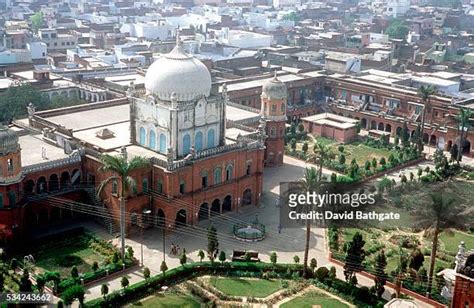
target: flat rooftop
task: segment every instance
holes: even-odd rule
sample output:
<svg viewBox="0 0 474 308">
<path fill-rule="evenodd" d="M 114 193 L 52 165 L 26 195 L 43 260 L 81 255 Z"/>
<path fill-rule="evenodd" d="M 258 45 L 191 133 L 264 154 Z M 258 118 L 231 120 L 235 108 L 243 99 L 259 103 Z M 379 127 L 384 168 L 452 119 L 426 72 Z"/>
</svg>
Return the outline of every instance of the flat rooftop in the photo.
<svg viewBox="0 0 474 308">
<path fill-rule="evenodd" d="M 320 113 L 322 114 L 318 114 L 307 117 L 302 118 L 302 120 L 315 123 L 321 125 L 326 125 L 343 129 L 346 129 L 350 128 L 355 127 L 358 120 L 353 119 L 345 117 L 330 113 Z"/>
<path fill-rule="evenodd" d="M 227 105 L 226 108 L 226 119 L 233 121 L 239 121 L 244 120 L 249 118 L 253 118 L 259 116 L 259 114 L 251 111 L 246 110 L 231 106 Z"/>
<path fill-rule="evenodd" d="M 22 166 L 28 166 L 46 162 L 60 159 L 69 157 L 69 155 L 65 154 L 63 149 L 50 144 L 46 142 L 42 139 L 42 135 L 26 135 L 19 137 L 19 141 L 21 148 L 22 153 L 21 158 Z M 43 158 L 42 151 L 43 147 L 46 151 L 46 158 L 47 159 Z"/>
<path fill-rule="evenodd" d="M 227 88 L 228 92 L 249 89 L 253 88 L 262 87 L 265 82 L 274 78 L 274 76 L 262 79 L 232 83 L 227 84 Z M 295 75 L 291 74 L 286 74 L 288 75 L 278 75 L 278 79 L 283 82 L 285 83 L 305 79 L 305 77 Z"/>
</svg>

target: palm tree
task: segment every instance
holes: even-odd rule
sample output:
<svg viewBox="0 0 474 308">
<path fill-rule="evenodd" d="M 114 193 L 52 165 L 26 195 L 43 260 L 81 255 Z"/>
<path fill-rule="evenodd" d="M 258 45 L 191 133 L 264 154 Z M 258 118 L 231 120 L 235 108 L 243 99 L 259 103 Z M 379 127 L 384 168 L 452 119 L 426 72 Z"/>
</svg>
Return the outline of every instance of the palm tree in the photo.
<svg viewBox="0 0 474 308">
<path fill-rule="evenodd" d="M 318 158 L 319 169 L 318 180 L 319 181 L 321 181 L 322 177 L 322 172 L 324 163 L 329 160 L 334 158 L 334 154 L 331 150 L 330 147 L 321 143 L 316 143 L 313 148 L 314 156 L 313 154 L 311 158 Z"/>
<path fill-rule="evenodd" d="M 460 206 L 455 203 L 455 199 L 449 196 L 444 189 L 441 189 L 437 192 L 430 193 L 431 202 L 420 210 L 415 213 L 417 224 L 418 225 L 424 228 L 427 234 L 432 236 L 432 246 L 430 258 L 430 263 L 428 276 L 427 297 L 430 296 L 434 271 L 438 245 L 438 237 L 441 232 L 449 232 L 454 228 L 465 228 L 465 214 Z"/>
<path fill-rule="evenodd" d="M 467 137 L 470 126 L 470 117 L 472 116 L 472 112 L 470 109 L 464 108 L 460 108 L 460 112 L 457 116 L 456 118 L 459 125 L 458 129 L 460 130 L 460 133 L 458 145 L 458 150 L 456 160 L 458 164 L 461 159 L 463 142 Z"/>
<path fill-rule="evenodd" d="M 431 96 L 435 94 L 437 91 L 435 87 L 430 85 L 426 86 L 422 86 L 418 89 L 418 94 L 421 98 L 423 102 L 424 107 L 423 105 L 421 124 L 421 130 L 418 143 L 418 148 L 420 152 L 422 151 L 424 128 L 426 113 L 426 109 L 431 107 L 430 104 L 430 100 Z"/>
<path fill-rule="evenodd" d="M 120 225 L 121 247 L 121 254 L 123 263 L 125 263 L 125 198 L 128 192 L 136 190 L 136 180 L 130 175 L 134 170 L 143 168 L 149 165 L 149 161 L 142 157 L 136 156 L 129 160 L 124 156 L 113 156 L 106 154 L 101 157 L 102 162 L 101 171 L 107 172 L 111 172 L 113 175 L 102 181 L 98 187 L 97 194 L 99 196 L 107 184 L 114 181 L 120 181 L 120 189 L 117 189 L 120 205 Z"/>
<path fill-rule="evenodd" d="M 318 172 L 315 167 L 305 168 L 304 177 L 300 181 L 302 185 L 302 189 L 306 192 L 307 191 L 314 191 L 317 187 L 319 183 L 319 179 Z M 308 262 L 309 247 L 311 231 L 311 223 L 308 218 L 306 221 L 306 235 L 305 248 L 303 264 L 303 277 L 306 277 L 307 274 Z M 307 209 L 308 213 L 310 209 Z"/>
</svg>

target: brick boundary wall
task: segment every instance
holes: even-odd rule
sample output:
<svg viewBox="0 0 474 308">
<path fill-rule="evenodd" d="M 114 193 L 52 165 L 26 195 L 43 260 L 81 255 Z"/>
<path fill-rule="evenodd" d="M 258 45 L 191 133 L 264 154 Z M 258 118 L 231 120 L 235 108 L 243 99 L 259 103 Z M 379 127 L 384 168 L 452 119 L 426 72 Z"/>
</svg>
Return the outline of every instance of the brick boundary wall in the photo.
<svg viewBox="0 0 474 308">
<path fill-rule="evenodd" d="M 425 303 L 433 306 L 437 308 L 443 308 L 448 307 L 434 300 L 428 298 L 422 295 L 408 289 L 402 287 L 400 290 L 401 293 L 412 297 Z M 333 258 L 332 256 L 332 252 L 330 252 L 329 255 L 329 261 L 343 267 L 344 263 L 341 261 Z M 370 279 L 374 279 L 376 277 L 375 276 L 367 272 L 363 271 L 356 273 Z M 391 288 L 396 289 L 396 285 L 393 283 L 387 280 L 386 285 Z"/>
</svg>

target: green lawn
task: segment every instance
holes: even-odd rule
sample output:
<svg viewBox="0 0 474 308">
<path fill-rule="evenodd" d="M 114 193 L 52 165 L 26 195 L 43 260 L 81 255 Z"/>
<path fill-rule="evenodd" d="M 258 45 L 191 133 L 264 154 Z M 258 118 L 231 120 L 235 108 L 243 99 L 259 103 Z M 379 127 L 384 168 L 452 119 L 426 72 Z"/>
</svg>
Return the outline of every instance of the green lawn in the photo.
<svg viewBox="0 0 474 308">
<path fill-rule="evenodd" d="M 312 291 L 313 292 L 308 292 L 303 295 L 281 305 L 282 308 L 290 308 L 294 307 L 303 308 L 310 308 L 314 305 L 319 305 L 324 308 L 348 308 L 349 306 L 345 304 L 338 300 L 318 292 Z"/>
<path fill-rule="evenodd" d="M 464 241 L 467 249 L 472 249 L 474 246 L 474 235 L 468 234 L 463 232 L 455 231 L 454 230 L 453 234 L 442 233 L 440 236 L 440 239 L 444 246 L 444 249 L 448 252 L 452 254 L 456 254 L 458 250 L 458 247 L 461 241 Z"/>
<path fill-rule="evenodd" d="M 74 234 L 68 234 L 60 239 L 58 238 L 40 243 L 30 252 L 34 257 L 36 261 L 36 274 L 46 271 L 58 271 L 62 277 L 70 277 L 71 268 L 75 265 L 78 269 L 79 273 L 83 273 L 92 271 L 92 266 L 95 261 L 100 265 L 107 257 L 89 248 L 92 241 L 90 236 L 84 233 L 76 233 Z"/>
<path fill-rule="evenodd" d="M 231 296 L 241 296 L 258 297 L 262 298 L 267 296 L 281 289 L 280 281 L 276 280 L 251 279 L 237 278 L 214 278 L 214 277 L 210 279 L 210 283 L 215 287 L 224 293 Z"/>
<path fill-rule="evenodd" d="M 378 162 L 383 156 L 387 160 L 390 154 L 390 150 L 386 149 L 381 149 L 367 146 L 367 145 L 357 142 L 353 143 L 344 145 L 344 152 L 346 159 L 346 163 L 348 164 L 355 158 L 359 166 L 363 166 L 367 160 L 371 162 L 374 157 Z M 333 146 L 333 150 L 335 153 L 339 153 L 337 150 L 337 146 Z"/>
<path fill-rule="evenodd" d="M 179 308 L 183 307 L 188 308 L 198 308 L 202 305 L 191 297 L 186 295 L 168 294 L 165 295 L 161 294 L 157 294 L 150 298 L 130 305 L 130 307 L 135 307 L 139 306 L 144 307 L 154 307 Z"/>
</svg>

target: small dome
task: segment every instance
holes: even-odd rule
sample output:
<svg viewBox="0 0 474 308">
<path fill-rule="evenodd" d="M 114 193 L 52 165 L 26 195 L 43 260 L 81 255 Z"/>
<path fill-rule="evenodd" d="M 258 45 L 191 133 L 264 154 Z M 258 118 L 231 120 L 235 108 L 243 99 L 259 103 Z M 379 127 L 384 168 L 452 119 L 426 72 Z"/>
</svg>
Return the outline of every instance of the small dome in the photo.
<svg viewBox="0 0 474 308">
<path fill-rule="evenodd" d="M 180 44 L 178 44 L 170 53 L 163 55 L 152 64 L 147 71 L 145 78 L 145 87 L 148 93 L 156 95 L 157 98 L 168 101 L 171 100 L 172 93 L 175 93 L 177 101 L 185 101 L 192 100 L 201 95 L 209 97 L 211 89 L 211 76 L 209 70 L 201 61 L 194 57 L 185 53 Z"/>
<path fill-rule="evenodd" d="M 0 153 L 1 155 L 5 155 L 12 152 L 16 152 L 17 151 L 19 147 L 19 142 L 18 144 L 19 139 L 17 133 L 14 131 L 6 127 L 0 127 Z"/>
<path fill-rule="evenodd" d="M 286 85 L 277 78 L 276 72 L 275 70 L 275 74 L 274 78 L 268 81 L 263 85 L 262 90 L 262 96 L 270 100 L 286 100 L 287 98 L 287 90 Z"/>
</svg>

